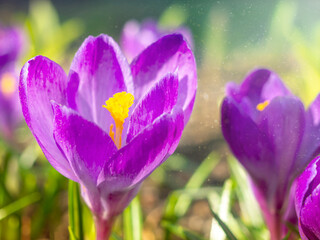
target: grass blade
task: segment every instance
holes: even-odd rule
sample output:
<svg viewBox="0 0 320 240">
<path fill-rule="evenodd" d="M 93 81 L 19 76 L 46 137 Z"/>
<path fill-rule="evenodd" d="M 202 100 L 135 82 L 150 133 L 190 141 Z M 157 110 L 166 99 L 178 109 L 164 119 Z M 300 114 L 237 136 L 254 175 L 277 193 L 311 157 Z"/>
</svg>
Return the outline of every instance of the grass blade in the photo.
<svg viewBox="0 0 320 240">
<path fill-rule="evenodd" d="M 171 223 L 167 221 L 163 221 L 162 224 L 163 227 L 172 234 L 176 235 L 177 236 L 182 239 L 187 240 L 205 240 L 205 239 L 192 232 L 185 229 L 181 226 L 172 224 Z"/>
<path fill-rule="evenodd" d="M 84 238 L 83 228 L 82 211 L 80 197 L 80 193 L 79 188 L 77 183 L 71 180 L 69 180 L 68 194 L 69 214 L 69 228 L 70 238 L 72 239 L 76 239 L 83 240 Z"/>
<path fill-rule="evenodd" d="M 239 204 L 241 211 L 241 216 L 246 226 L 253 226 L 257 228 L 261 228 L 261 226 L 264 226 L 264 223 L 259 206 L 249 185 L 248 178 L 244 168 L 240 165 L 236 159 L 232 157 L 227 158 L 231 173 L 231 178 L 235 180 L 234 182 L 236 183 L 235 190 L 237 197 L 239 200 Z"/>
<path fill-rule="evenodd" d="M 220 219 L 219 215 L 214 212 L 210 203 L 209 202 L 210 208 L 210 210 L 213 216 L 216 220 L 225 233 L 228 240 L 237 240 L 237 239 L 233 234 L 225 223 Z"/>
<path fill-rule="evenodd" d="M 40 200 L 41 196 L 40 193 L 36 192 L 26 196 L 0 209 L 0 221 L 4 219 L 10 215 L 32 204 Z"/>
<path fill-rule="evenodd" d="M 137 195 L 131 202 L 129 206 L 125 209 L 123 213 L 124 227 L 124 239 L 129 240 L 141 240 L 142 238 L 142 224 L 143 226 L 141 208 L 139 198 Z"/>
<path fill-rule="evenodd" d="M 232 201 L 233 191 L 233 183 L 231 179 L 229 179 L 225 181 L 222 192 L 221 197 L 219 201 L 219 210 L 218 214 L 222 221 L 228 221 L 228 217 L 230 210 Z M 219 227 L 219 225 L 216 221 L 212 221 L 212 226 L 211 230 L 210 239 L 222 240 L 225 239 L 225 235 L 223 230 Z M 216 202 L 214 199 L 209 198 L 210 205 L 212 206 L 214 205 L 212 204 Z"/>
</svg>

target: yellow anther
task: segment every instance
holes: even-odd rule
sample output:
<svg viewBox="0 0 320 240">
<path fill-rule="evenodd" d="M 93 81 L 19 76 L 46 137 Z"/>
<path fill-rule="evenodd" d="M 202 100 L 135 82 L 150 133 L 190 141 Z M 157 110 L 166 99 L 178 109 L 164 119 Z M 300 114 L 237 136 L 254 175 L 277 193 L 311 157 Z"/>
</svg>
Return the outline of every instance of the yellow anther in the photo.
<svg viewBox="0 0 320 240">
<path fill-rule="evenodd" d="M 263 102 L 258 104 L 256 107 L 257 110 L 262 111 L 269 105 L 270 101 L 268 100 L 267 100 Z"/>
<path fill-rule="evenodd" d="M 132 105 L 134 100 L 134 96 L 130 93 L 124 92 L 120 92 L 115 94 L 105 102 L 107 104 L 102 106 L 107 109 L 109 111 L 115 122 L 116 131 L 114 134 L 113 128 L 113 124 L 111 124 L 109 132 L 110 137 L 112 138 L 118 148 L 118 150 L 121 146 L 121 138 L 123 127 L 124 122 L 127 117 L 128 117 L 129 109 Z"/>
<path fill-rule="evenodd" d="M 10 95 L 15 92 L 16 88 L 16 80 L 14 76 L 10 73 L 4 73 L 1 78 L 1 90 L 4 95 Z"/>
</svg>

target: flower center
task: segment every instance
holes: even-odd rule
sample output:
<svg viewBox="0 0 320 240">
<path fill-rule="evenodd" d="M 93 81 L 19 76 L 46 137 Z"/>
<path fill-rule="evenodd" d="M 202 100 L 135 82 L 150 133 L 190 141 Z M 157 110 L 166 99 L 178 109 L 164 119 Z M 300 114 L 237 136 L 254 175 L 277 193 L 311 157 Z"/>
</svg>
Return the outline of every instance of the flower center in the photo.
<svg viewBox="0 0 320 240">
<path fill-rule="evenodd" d="M 262 111 L 269 105 L 270 101 L 268 100 L 267 100 L 263 102 L 258 104 L 256 107 L 257 110 Z"/>
<path fill-rule="evenodd" d="M 15 83 L 16 79 L 15 78 L 12 74 L 8 73 L 4 73 L 1 79 L 1 83 L 0 87 L 3 94 L 8 96 L 15 92 Z"/>
<path fill-rule="evenodd" d="M 110 113 L 115 123 L 116 131 L 114 134 L 113 127 L 115 125 L 111 124 L 110 127 L 109 134 L 112 139 L 119 150 L 121 147 L 121 138 L 123 127 L 124 122 L 127 117 L 128 117 L 129 109 L 132 105 L 134 100 L 134 96 L 130 93 L 124 92 L 120 92 L 115 94 L 114 93 L 113 97 L 109 98 L 102 107 L 106 108 Z"/>
</svg>

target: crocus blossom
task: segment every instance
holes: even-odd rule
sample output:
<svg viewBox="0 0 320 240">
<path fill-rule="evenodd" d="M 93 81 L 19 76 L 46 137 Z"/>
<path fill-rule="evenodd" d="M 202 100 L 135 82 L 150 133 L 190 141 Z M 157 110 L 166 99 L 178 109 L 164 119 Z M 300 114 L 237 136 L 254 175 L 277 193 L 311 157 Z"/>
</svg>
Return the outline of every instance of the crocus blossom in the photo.
<svg viewBox="0 0 320 240">
<path fill-rule="evenodd" d="M 16 63 L 20 53 L 22 49 L 22 34 L 19 30 L 15 28 L 3 27 L 0 26 L 0 135 L 8 141 L 12 141 L 14 131 L 19 124 L 22 120 L 21 108 L 20 106 L 18 92 L 18 70 L 16 70 Z"/>
<path fill-rule="evenodd" d="M 151 19 L 143 21 L 140 25 L 136 20 L 131 20 L 126 23 L 123 28 L 121 39 L 121 46 L 126 57 L 130 61 L 140 53 L 148 46 L 163 36 L 170 33 L 179 33 L 183 35 L 186 39 L 192 50 L 193 46 L 193 41 L 191 31 L 187 28 L 182 26 L 175 29 L 169 29 L 163 28 L 158 26 L 157 22 Z"/>
<path fill-rule="evenodd" d="M 299 232 L 302 240 L 316 240 L 320 239 L 320 226 L 319 222 L 320 210 L 320 193 L 319 195 L 320 187 L 320 157 L 316 157 L 307 167 L 297 180 L 296 201 L 296 211 L 298 216 L 299 222 Z"/>
<path fill-rule="evenodd" d="M 19 89 L 23 113 L 27 123 L 51 165 L 64 176 L 80 183 L 83 198 L 94 214 L 98 239 L 104 239 L 109 235 L 113 220 L 128 204 L 136 194 L 142 182 L 149 174 L 172 154 L 177 147 L 182 131 L 190 116 L 193 107 L 197 85 L 194 55 L 181 35 L 175 34 L 165 36 L 147 48 L 129 65 L 118 46 L 111 37 L 102 34 L 97 37 L 89 36 L 77 52 L 72 63 L 68 76 L 58 64 L 43 56 L 37 56 L 26 63 L 21 72 Z"/>
<path fill-rule="evenodd" d="M 11 27 L 5 27 L 0 25 L 0 71 L 2 71 L 4 67 L 15 62 L 21 52 L 23 43 L 23 39 L 21 31 L 17 28 Z"/>
<path fill-rule="evenodd" d="M 294 180 L 313 157 L 319 153 L 320 139 L 320 96 L 316 99 L 306 112 L 301 101 L 286 88 L 277 75 L 268 69 L 259 69 L 250 73 L 240 85 L 233 83 L 227 84 L 226 95 L 221 108 L 221 116 L 222 132 L 234 155 L 246 169 L 249 174 L 256 197 L 261 207 L 273 240 L 281 239 L 285 233 L 285 220 L 295 221 L 293 201 L 294 193 Z"/>
</svg>

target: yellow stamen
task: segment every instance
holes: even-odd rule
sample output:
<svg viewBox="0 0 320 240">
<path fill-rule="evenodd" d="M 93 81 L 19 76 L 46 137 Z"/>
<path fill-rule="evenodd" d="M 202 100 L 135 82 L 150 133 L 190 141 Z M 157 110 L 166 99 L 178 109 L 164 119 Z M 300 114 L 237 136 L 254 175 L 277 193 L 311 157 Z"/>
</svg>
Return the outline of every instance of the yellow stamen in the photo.
<svg viewBox="0 0 320 240">
<path fill-rule="evenodd" d="M 262 111 L 269 105 L 270 101 L 268 100 L 267 100 L 263 102 L 258 104 L 256 107 L 257 110 Z"/>
<path fill-rule="evenodd" d="M 2 75 L 1 82 L 1 87 L 0 85 L 1 90 L 4 95 L 10 95 L 15 92 L 16 89 L 16 85 L 15 84 L 16 80 L 14 76 L 10 73 L 5 73 Z"/>
<path fill-rule="evenodd" d="M 123 127 L 124 122 L 127 117 L 128 117 L 129 109 L 132 105 L 134 100 L 134 96 L 130 93 L 124 92 L 121 92 L 114 94 L 113 97 L 109 98 L 102 107 L 106 108 L 110 113 L 114 120 L 116 129 L 115 133 L 114 134 L 113 128 L 113 124 L 110 125 L 109 135 L 112 138 L 116 145 L 118 149 L 121 148 L 121 138 Z"/>
</svg>

